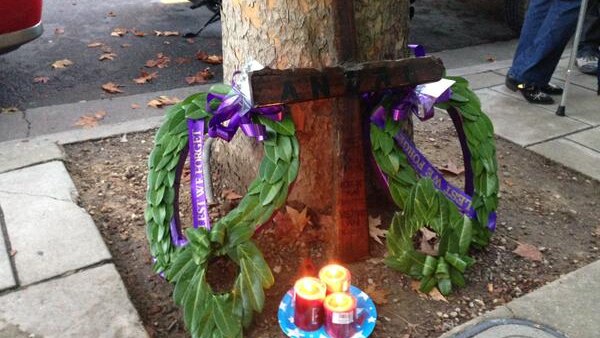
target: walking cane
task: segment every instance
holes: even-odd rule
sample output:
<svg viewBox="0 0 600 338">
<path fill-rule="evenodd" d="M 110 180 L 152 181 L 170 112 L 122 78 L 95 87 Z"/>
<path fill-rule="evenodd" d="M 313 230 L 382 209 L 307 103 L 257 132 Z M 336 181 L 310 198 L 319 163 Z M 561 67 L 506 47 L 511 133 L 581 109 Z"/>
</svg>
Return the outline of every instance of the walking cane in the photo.
<svg viewBox="0 0 600 338">
<path fill-rule="evenodd" d="M 585 16 L 587 8 L 588 0 L 582 0 L 577 23 L 574 41 L 568 64 L 567 72 L 566 72 L 564 89 L 562 95 L 560 104 L 556 112 L 556 115 L 561 116 L 565 116 L 566 101 L 568 94 L 572 72 L 580 39 L 584 21 Z"/>
</svg>

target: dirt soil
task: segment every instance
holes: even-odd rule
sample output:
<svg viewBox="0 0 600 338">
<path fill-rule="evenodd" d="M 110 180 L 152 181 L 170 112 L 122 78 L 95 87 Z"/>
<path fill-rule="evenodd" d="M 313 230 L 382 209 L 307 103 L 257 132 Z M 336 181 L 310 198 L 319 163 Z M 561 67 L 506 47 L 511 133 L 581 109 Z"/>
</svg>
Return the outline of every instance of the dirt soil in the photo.
<svg viewBox="0 0 600 338">
<path fill-rule="evenodd" d="M 597 210 L 600 199 L 600 184 L 506 141 L 497 139 L 501 187 L 500 206 L 498 212 L 498 228 L 489 246 L 483 250 L 471 252 L 478 262 L 466 273 L 468 284 L 444 299 L 437 300 L 417 292 L 411 279 L 383 265 L 385 247 L 371 240 L 371 259 L 349 265 L 355 285 L 370 292 L 377 300 L 379 317 L 373 337 L 436 337 L 455 326 L 535 289 L 599 258 L 600 232 Z M 102 233 L 133 302 L 152 337 L 187 337 L 180 312 L 171 300 L 172 286 L 153 273 L 144 229 L 143 212 L 145 205 L 146 158 L 152 147 L 153 131 L 67 146 L 68 168 L 74 179 L 80 195 L 80 203 L 91 215 Z M 265 309 L 246 333 L 248 337 L 282 337 L 276 316 L 279 301 L 300 274 L 312 272 L 328 260 L 323 254 L 325 244 L 320 239 L 318 215 L 312 214 L 313 224 L 300 231 L 289 228 L 289 224 L 268 222 L 255 238 L 274 272 L 276 283 L 267 293 Z M 442 165 L 450 161 L 458 165 L 461 159 L 454 131 L 447 116 L 439 113 L 434 119 L 416 126 L 416 142 L 435 164 Z M 385 228 L 396 208 L 381 197 L 372 197 L 370 213 L 373 217 L 381 216 Z M 538 248 L 543 257 L 541 261 L 531 261 L 512 253 L 519 243 L 528 243 Z M 235 204 L 225 197 L 224 203 L 213 209 L 212 216 L 218 217 L 232 208 Z M 218 191 L 224 191 L 217 178 L 224 173 L 213 173 Z M 183 205 L 190 202 L 183 198 Z"/>
</svg>

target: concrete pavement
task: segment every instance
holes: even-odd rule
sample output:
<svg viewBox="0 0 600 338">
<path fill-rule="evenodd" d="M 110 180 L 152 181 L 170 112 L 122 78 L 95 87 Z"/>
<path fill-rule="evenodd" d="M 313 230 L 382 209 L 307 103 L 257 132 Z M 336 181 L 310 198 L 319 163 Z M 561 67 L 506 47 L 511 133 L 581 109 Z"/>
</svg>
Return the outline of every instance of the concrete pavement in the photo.
<svg viewBox="0 0 600 338">
<path fill-rule="evenodd" d="M 160 125 L 164 110 L 131 111 L 131 105 L 166 92 L 158 92 L 136 96 L 122 97 L 111 101 L 103 100 L 40 108 L 35 113 L 10 118 L 0 115 L 0 160 L 0 338 L 41 336 L 56 337 L 143 337 L 147 336 L 99 233 L 88 213 L 77 206 L 77 192 L 64 166 L 61 145 L 151 129 Z M 567 110 L 567 118 L 554 115 L 555 106 L 538 106 L 527 103 L 522 98 L 503 87 L 504 75 L 510 64 L 508 59 L 485 63 L 485 53 L 507 56 L 515 42 L 480 46 L 439 53 L 449 68 L 448 73 L 466 76 L 480 97 L 485 110 L 494 122 L 497 135 L 596 179 L 600 179 L 600 98 L 596 96 L 594 79 L 586 75 L 575 75 L 574 86 Z M 487 318 L 519 318 L 533 320 L 564 332 L 570 337 L 596 337 L 587 333 L 600 331 L 600 325 L 596 319 L 600 291 L 600 263 L 596 262 L 482 317 L 444 336 L 466 337 L 459 332 Z M 110 112 L 97 128 L 79 129 L 73 125 L 78 115 L 103 109 Z M 206 87 L 191 87 L 167 93 L 181 98 Z M 562 76 L 563 60 L 555 76 L 558 82 Z M 509 334 L 515 323 L 503 327 Z M 33 120 L 22 118 L 32 116 Z"/>
</svg>

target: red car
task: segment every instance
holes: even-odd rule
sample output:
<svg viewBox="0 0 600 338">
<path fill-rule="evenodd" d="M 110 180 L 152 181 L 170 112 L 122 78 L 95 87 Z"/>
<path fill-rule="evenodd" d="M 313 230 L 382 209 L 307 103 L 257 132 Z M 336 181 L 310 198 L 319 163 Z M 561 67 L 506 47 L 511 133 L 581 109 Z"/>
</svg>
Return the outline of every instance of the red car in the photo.
<svg viewBox="0 0 600 338">
<path fill-rule="evenodd" d="M 43 33 L 43 29 L 41 21 L 42 7 L 42 0 L 0 0 L 0 54 L 11 51 L 30 41 L 35 39 Z"/>
</svg>

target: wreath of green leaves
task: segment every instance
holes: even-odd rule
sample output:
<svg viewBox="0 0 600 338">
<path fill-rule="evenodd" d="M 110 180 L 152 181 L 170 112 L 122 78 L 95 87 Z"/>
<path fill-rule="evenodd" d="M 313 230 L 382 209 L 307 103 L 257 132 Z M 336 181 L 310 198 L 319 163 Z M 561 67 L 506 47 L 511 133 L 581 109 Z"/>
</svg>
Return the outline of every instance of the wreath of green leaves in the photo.
<svg viewBox="0 0 600 338">
<path fill-rule="evenodd" d="M 155 259 L 154 271 L 164 274 L 168 282 L 175 283 L 174 300 L 183 309 L 186 326 L 193 337 L 242 337 L 242 329 L 251 323 L 254 312 L 262 311 L 265 299 L 264 289 L 271 287 L 275 280 L 258 247 L 250 240 L 256 228 L 268 220 L 276 209 L 284 205 L 290 184 L 296 179 L 299 166 L 299 145 L 295 135 L 295 126 L 288 116 L 278 123 L 266 118 L 257 117 L 254 122 L 263 124 L 267 128 L 268 138 L 263 142 L 265 155 L 261 163 L 258 176 L 250 185 L 246 194 L 235 209 L 215 223 L 211 230 L 188 228 L 185 233 L 189 243 L 181 249 L 172 244 L 169 224 L 174 212 L 175 189 L 178 163 L 185 160 L 181 153 L 188 143 L 187 119 L 204 119 L 208 122 L 212 116 L 206 109 L 207 93 L 200 93 L 191 96 L 172 108 L 166 116 L 166 120 L 156 134 L 154 147 L 149 158 L 147 205 L 145 215 L 151 252 Z M 206 281 L 207 268 L 212 259 L 225 255 L 238 265 L 239 273 L 230 292 L 217 295 Z M 211 87 L 211 92 L 228 93 L 229 86 Z M 213 100 L 210 106 L 217 107 L 220 102 Z"/>
<path fill-rule="evenodd" d="M 475 261 L 467 255 L 471 245 L 482 247 L 488 244 L 491 233 L 487 226 L 489 216 L 497 207 L 498 181 L 493 126 L 490 120 L 482 111 L 479 99 L 468 87 L 468 83 L 464 78 L 452 77 L 456 82 L 452 87 L 452 96 L 449 102 L 437 105 L 443 109 L 455 109 L 460 114 L 471 158 L 475 191 L 471 204 L 478 216 L 473 219 L 462 215 L 456 206 L 434 187 L 432 179 L 420 178 L 411 166 L 401 148 L 396 145 L 394 137 L 407 121 L 394 121 L 389 117 L 382 130 L 373 123 L 370 128 L 372 151 L 376 161 L 388 178 L 390 193 L 395 203 L 402 209 L 403 213 L 395 215 L 387 237 L 388 256 L 386 262 L 388 266 L 421 280 L 421 291 L 426 292 L 437 286 L 442 294 L 450 293 L 453 285 L 461 286 L 465 284 L 463 272 Z M 440 243 L 437 256 L 426 255 L 415 250 L 412 238 L 420 228 L 426 226 L 438 234 Z M 382 99 L 381 105 L 389 111 L 393 98 L 388 96 Z"/>
</svg>

